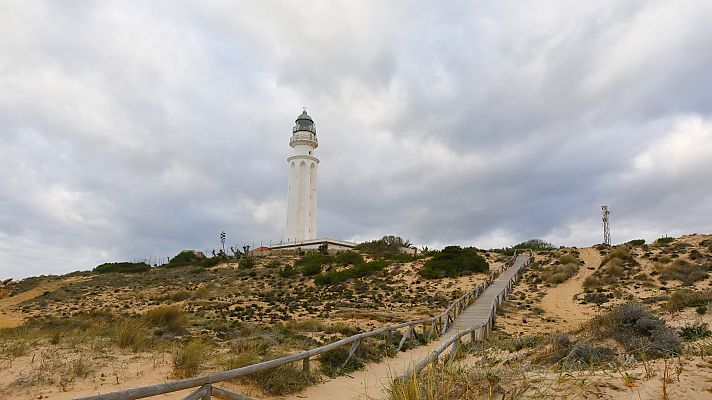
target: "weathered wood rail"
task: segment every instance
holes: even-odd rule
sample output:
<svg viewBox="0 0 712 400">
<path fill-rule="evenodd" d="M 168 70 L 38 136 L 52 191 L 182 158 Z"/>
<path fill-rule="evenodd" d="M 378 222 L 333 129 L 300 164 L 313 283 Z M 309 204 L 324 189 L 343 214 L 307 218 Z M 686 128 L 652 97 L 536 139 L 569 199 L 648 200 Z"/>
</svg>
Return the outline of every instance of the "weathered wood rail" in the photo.
<svg viewBox="0 0 712 400">
<path fill-rule="evenodd" d="M 438 337 L 446 333 L 452 326 L 458 316 L 480 296 L 481 296 L 497 277 L 524 257 L 515 253 L 512 258 L 505 264 L 489 274 L 485 281 L 452 302 L 446 310 L 436 316 L 392 325 L 351 336 L 323 346 L 302 352 L 263 362 L 214 374 L 159 384 L 78 398 L 75 400 L 134 400 L 194 388 L 199 388 L 187 396 L 182 400 L 209 400 L 213 398 L 229 400 L 252 400 L 247 396 L 231 392 L 213 385 L 213 384 L 253 374 L 270 369 L 301 361 L 303 370 L 308 371 L 310 367 L 310 359 L 314 357 L 346 345 L 351 345 L 344 366 L 351 360 L 362 340 L 382 335 L 388 344 L 396 332 L 404 331 L 397 348 L 399 352 L 408 341 L 417 340 L 419 328 L 421 337 L 429 338 Z M 457 332 L 405 375 L 419 371 L 432 362 L 437 361 L 438 356 L 453 345 L 453 354 L 464 335 L 471 334 L 473 340 L 484 338 L 491 331 L 496 309 L 514 284 L 521 268 L 528 263 L 528 256 L 524 265 L 516 265 L 517 271 L 493 302 L 487 323 Z"/>
</svg>

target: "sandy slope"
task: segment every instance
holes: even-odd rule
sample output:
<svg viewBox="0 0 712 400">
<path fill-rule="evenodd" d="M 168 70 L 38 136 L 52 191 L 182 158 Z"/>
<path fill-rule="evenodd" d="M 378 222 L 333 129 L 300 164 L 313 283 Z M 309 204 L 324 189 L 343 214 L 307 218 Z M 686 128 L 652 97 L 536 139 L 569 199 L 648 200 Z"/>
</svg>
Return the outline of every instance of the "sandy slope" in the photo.
<svg viewBox="0 0 712 400">
<path fill-rule="evenodd" d="M 86 278 L 76 277 L 73 277 L 41 284 L 36 287 L 12 297 L 0 299 L 0 329 L 5 328 L 11 328 L 19 326 L 24 323 L 24 316 L 16 308 L 17 305 L 25 301 L 30 300 L 46 292 L 50 292 L 55 290 L 70 283 L 78 281 Z"/>
<path fill-rule="evenodd" d="M 558 321 L 557 327 L 563 330 L 575 329 L 582 323 L 592 318 L 595 311 L 591 306 L 586 306 L 580 305 L 578 301 L 573 298 L 583 292 L 583 281 L 594 272 L 601 262 L 601 257 L 598 250 L 591 248 L 579 249 L 580 257 L 584 264 L 575 275 L 565 282 L 550 289 L 541 301 L 540 306 L 545 312 L 547 316 L 557 317 Z"/>
</svg>

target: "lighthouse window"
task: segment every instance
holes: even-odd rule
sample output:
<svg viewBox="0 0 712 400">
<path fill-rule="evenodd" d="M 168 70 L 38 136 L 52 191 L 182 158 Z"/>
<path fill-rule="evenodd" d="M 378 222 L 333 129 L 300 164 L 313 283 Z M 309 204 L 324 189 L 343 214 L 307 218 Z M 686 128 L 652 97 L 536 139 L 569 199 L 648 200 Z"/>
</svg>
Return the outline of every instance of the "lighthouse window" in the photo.
<svg viewBox="0 0 712 400">
<path fill-rule="evenodd" d="M 312 153 L 312 151 L 309 151 L 309 155 L 313 154 Z"/>
</svg>

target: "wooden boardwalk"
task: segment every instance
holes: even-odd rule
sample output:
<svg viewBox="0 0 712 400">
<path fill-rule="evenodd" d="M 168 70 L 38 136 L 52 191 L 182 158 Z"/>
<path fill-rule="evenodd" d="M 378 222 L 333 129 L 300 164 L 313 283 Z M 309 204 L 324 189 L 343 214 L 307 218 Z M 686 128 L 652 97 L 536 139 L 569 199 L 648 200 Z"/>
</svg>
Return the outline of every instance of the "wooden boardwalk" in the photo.
<svg viewBox="0 0 712 400">
<path fill-rule="evenodd" d="M 523 254 L 517 256 L 512 266 L 500 274 L 474 302 L 464 310 L 451 326 L 447 330 L 442 338 L 449 338 L 460 332 L 478 325 L 486 324 L 489 321 L 493 305 L 498 296 L 504 291 L 508 292 L 514 282 L 512 279 L 527 263 L 529 259 L 529 255 Z"/>
</svg>

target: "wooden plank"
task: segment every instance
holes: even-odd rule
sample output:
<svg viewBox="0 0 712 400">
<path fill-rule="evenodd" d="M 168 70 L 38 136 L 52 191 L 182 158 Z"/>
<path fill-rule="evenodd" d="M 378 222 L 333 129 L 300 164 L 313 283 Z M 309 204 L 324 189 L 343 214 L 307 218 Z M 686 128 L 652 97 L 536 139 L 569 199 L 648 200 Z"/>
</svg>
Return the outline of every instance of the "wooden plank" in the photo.
<svg viewBox="0 0 712 400">
<path fill-rule="evenodd" d="M 205 385 L 203 386 L 202 386 L 197 390 L 182 399 L 183 400 L 193 400 L 206 399 L 205 395 L 206 396 L 210 396 L 210 385 Z M 211 398 L 207 397 L 208 400 Z"/>
<path fill-rule="evenodd" d="M 236 393 L 214 386 L 212 388 L 212 395 L 218 399 L 229 400 L 254 400 L 253 398 L 240 394 Z"/>
</svg>

